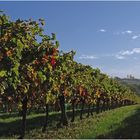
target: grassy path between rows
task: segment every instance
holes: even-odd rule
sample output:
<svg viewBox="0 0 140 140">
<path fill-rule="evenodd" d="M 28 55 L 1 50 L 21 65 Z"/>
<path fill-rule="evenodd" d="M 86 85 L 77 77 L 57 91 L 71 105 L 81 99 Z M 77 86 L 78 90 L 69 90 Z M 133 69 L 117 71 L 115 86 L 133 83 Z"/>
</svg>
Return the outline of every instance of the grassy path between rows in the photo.
<svg viewBox="0 0 140 140">
<path fill-rule="evenodd" d="M 42 124 L 43 124 L 44 114 L 33 114 L 28 116 L 27 122 L 27 126 L 26 137 L 24 138 L 45 138 L 45 139 L 49 138 L 53 139 L 66 138 L 74 138 L 74 139 L 78 138 L 82 139 L 83 137 L 84 139 L 95 138 L 140 138 L 140 105 L 134 105 L 130 106 L 127 106 L 103 112 L 99 114 L 94 113 L 94 115 L 89 117 L 90 118 L 86 118 L 86 115 L 84 115 L 84 119 L 82 120 L 79 119 L 79 115 L 76 119 L 74 123 L 70 123 L 69 126 L 62 128 L 56 128 L 56 124 L 58 120 L 58 113 L 52 113 L 50 116 L 50 123 L 48 127 L 48 130 L 44 133 L 41 132 Z M 20 128 L 20 118 L 15 116 L 11 117 L 0 116 L 0 138 L 16 138 L 20 135 L 18 135 Z"/>
<path fill-rule="evenodd" d="M 95 124 L 91 126 L 89 126 L 89 128 L 83 131 L 83 132 L 80 136 L 80 138 L 96 138 L 109 139 L 113 138 L 120 139 L 127 138 L 129 139 L 134 138 L 140 138 L 140 105 L 137 105 L 133 106 L 129 106 L 123 107 L 103 113 L 98 116 L 98 118 L 92 119 L 91 123 Z"/>
</svg>

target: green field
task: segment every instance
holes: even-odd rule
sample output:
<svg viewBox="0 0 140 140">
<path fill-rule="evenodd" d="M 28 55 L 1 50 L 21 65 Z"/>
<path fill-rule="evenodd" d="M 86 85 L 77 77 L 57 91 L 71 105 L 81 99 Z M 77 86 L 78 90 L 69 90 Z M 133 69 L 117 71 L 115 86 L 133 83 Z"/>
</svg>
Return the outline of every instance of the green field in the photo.
<svg viewBox="0 0 140 140">
<path fill-rule="evenodd" d="M 86 138 L 136 138 L 140 138 L 140 105 L 133 105 L 131 106 L 127 106 L 108 111 L 97 114 L 94 113 L 94 115 L 89 117 L 90 118 L 86 118 L 86 114 L 84 115 L 84 119 L 82 120 L 79 119 L 78 112 L 77 114 L 76 121 L 73 123 L 69 123 L 69 126 L 57 129 L 56 125 L 60 114 L 58 113 L 51 113 L 50 116 L 49 125 L 47 131 L 43 134 L 41 130 L 43 124 L 44 114 L 34 114 L 28 115 L 27 120 L 27 127 L 26 134 L 25 138 Z M 0 116 L 0 138 L 18 138 L 19 136 L 20 124 L 20 116 L 19 118 L 16 114 L 8 115 L 4 114 Z"/>
</svg>

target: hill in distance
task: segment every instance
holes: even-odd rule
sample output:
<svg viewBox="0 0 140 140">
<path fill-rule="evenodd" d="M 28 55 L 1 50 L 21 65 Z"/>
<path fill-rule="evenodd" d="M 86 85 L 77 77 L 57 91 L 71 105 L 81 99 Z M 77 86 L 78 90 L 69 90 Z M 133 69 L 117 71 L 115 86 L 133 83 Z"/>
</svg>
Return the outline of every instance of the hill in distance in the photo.
<svg viewBox="0 0 140 140">
<path fill-rule="evenodd" d="M 116 77 L 115 78 L 118 82 L 122 84 L 130 87 L 132 91 L 133 91 L 138 95 L 140 96 L 140 79 L 137 79 L 133 77 L 122 78 Z"/>
</svg>

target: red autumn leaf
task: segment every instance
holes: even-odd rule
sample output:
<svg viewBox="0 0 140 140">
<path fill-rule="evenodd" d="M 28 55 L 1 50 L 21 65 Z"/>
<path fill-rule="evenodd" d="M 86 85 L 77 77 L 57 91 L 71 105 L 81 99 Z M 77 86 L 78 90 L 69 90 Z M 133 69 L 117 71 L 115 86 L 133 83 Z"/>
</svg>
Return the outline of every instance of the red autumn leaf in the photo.
<svg viewBox="0 0 140 140">
<path fill-rule="evenodd" d="M 53 67 L 56 63 L 55 59 L 53 57 L 51 60 L 51 64 Z"/>
<path fill-rule="evenodd" d="M 34 64 L 38 65 L 40 63 L 38 62 L 40 61 L 36 60 L 35 59 Z"/>
</svg>

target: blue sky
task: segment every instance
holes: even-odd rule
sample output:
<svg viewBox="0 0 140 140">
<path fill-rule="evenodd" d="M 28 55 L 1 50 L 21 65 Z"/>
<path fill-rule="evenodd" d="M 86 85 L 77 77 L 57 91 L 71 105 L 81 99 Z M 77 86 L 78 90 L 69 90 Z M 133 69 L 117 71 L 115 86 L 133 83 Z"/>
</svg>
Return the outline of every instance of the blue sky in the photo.
<svg viewBox="0 0 140 140">
<path fill-rule="evenodd" d="M 45 29 L 46 34 L 56 33 L 58 41 L 60 42 L 60 49 L 66 51 L 75 50 L 76 52 L 75 60 L 84 64 L 88 64 L 95 68 L 100 68 L 102 72 L 104 72 L 112 76 L 126 77 L 127 74 L 131 74 L 140 79 L 140 64 L 139 66 L 140 58 L 140 15 L 139 17 L 140 9 L 140 2 L 110 2 L 94 2 L 96 1 L 90 2 L 46 2 L 8 2 L 0 1 L 0 9 L 4 10 L 6 14 L 10 16 L 12 20 L 19 18 L 23 19 L 27 19 L 31 18 L 36 20 L 40 18 L 44 18 L 46 22 Z"/>
</svg>

